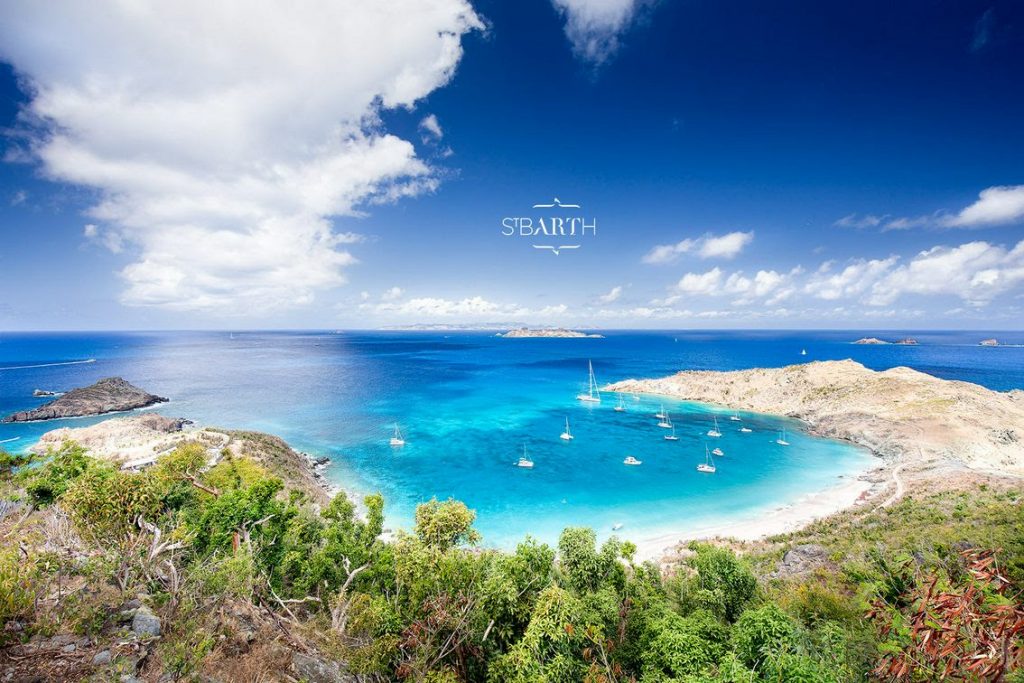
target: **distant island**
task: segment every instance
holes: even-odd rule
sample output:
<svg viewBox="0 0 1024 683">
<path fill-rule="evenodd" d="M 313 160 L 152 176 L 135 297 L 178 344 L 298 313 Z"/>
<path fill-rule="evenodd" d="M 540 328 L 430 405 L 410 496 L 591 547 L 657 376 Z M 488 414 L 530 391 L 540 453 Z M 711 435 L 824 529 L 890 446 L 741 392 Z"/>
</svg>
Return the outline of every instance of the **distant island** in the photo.
<svg viewBox="0 0 1024 683">
<path fill-rule="evenodd" d="M 3 422 L 24 422 L 97 415 L 130 410 L 168 401 L 166 398 L 150 394 L 118 377 L 103 379 L 88 387 L 74 389 L 56 399 L 34 409 L 15 413 L 4 418 Z"/>
<path fill-rule="evenodd" d="M 909 337 L 900 339 L 894 342 L 891 342 L 873 337 L 867 337 L 856 340 L 852 343 L 862 345 L 886 345 L 890 344 L 903 345 L 916 345 L 918 344 L 917 340 Z"/>
<path fill-rule="evenodd" d="M 526 326 L 523 322 L 500 322 L 460 323 L 424 323 L 401 325 L 384 326 L 379 329 L 387 331 L 501 331 Z"/>
<path fill-rule="evenodd" d="M 604 338 L 604 336 L 596 333 L 591 334 L 563 328 L 533 328 L 521 327 L 504 333 L 500 333 L 495 336 L 506 338 Z"/>
</svg>

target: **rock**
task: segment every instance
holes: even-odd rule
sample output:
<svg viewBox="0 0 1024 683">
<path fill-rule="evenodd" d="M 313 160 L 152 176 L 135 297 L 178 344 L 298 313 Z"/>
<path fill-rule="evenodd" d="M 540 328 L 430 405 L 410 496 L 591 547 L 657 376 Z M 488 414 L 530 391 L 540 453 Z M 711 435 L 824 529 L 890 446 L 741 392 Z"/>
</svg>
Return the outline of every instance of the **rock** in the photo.
<svg viewBox="0 0 1024 683">
<path fill-rule="evenodd" d="M 356 679 L 343 672 L 337 664 L 297 652 L 293 652 L 292 657 L 292 669 L 298 679 L 314 683 L 354 683 Z"/>
<path fill-rule="evenodd" d="M 865 345 L 881 345 L 888 344 L 888 342 L 872 337 L 867 338 L 862 338 L 855 341 L 854 344 Z"/>
<path fill-rule="evenodd" d="M 161 620 L 146 607 L 141 607 L 135 613 L 132 619 L 131 630 L 138 636 L 142 638 L 153 637 L 159 636 L 161 632 Z"/>
<path fill-rule="evenodd" d="M 15 413 L 4 418 L 3 422 L 23 422 L 95 415 L 135 409 L 167 401 L 168 399 L 150 394 L 132 385 L 121 378 L 106 378 L 88 387 L 75 389 L 52 401 L 32 410 Z"/>
<path fill-rule="evenodd" d="M 47 390 L 35 389 L 33 392 L 33 397 L 52 397 L 59 396 L 61 393 Z"/>
<path fill-rule="evenodd" d="M 105 666 L 111 662 L 111 652 L 108 650 L 104 650 L 99 652 L 93 657 L 92 662 L 93 666 Z"/>
<path fill-rule="evenodd" d="M 71 643 L 62 647 L 62 652 L 68 654 L 75 652 L 77 649 L 77 644 Z"/>
<path fill-rule="evenodd" d="M 809 573 L 819 568 L 829 565 L 828 552 L 823 546 L 816 544 L 802 544 L 794 547 L 786 552 L 775 571 L 769 577 L 774 578 L 784 578 Z"/>
</svg>

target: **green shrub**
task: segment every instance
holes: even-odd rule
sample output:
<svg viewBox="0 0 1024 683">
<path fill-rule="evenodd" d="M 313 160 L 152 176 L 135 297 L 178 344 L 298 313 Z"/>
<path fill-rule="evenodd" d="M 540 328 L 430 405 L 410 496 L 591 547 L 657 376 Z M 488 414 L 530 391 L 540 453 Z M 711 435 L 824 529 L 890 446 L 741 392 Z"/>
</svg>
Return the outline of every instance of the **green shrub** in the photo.
<svg viewBox="0 0 1024 683">
<path fill-rule="evenodd" d="M 32 473 L 25 487 L 32 504 L 40 507 L 52 504 L 65 492 L 70 484 L 87 470 L 94 461 L 86 453 L 85 449 L 72 441 L 65 441 L 57 451 L 49 451 L 46 456 L 47 460 L 38 470 Z"/>
<path fill-rule="evenodd" d="M 798 629 L 789 616 L 773 603 L 768 603 L 756 609 L 746 611 L 740 616 L 733 629 L 732 640 L 733 648 L 740 662 L 752 669 L 761 669 L 765 661 L 778 657 L 784 653 L 793 652 L 797 643 Z"/>
</svg>

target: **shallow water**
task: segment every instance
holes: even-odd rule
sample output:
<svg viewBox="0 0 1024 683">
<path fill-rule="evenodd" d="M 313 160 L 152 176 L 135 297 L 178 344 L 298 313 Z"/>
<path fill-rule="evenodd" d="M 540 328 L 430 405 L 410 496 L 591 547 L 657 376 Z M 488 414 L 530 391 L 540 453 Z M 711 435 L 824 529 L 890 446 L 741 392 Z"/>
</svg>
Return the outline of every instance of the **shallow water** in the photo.
<svg viewBox="0 0 1024 683">
<path fill-rule="evenodd" d="M 905 364 L 939 376 L 973 381 L 1000 390 L 1024 387 L 1024 348 L 978 348 L 975 342 L 990 335 L 1015 344 L 1023 341 L 1005 333 L 914 333 L 921 346 L 856 346 L 848 343 L 865 332 L 614 332 L 605 339 L 499 339 L 488 333 L 306 332 L 175 333 L 0 335 L 0 414 L 31 408 L 47 400 L 31 398 L 32 389 L 65 390 L 115 374 L 173 401 L 158 410 L 206 424 L 261 430 L 280 435 L 298 448 L 332 456 L 331 478 L 350 490 L 383 492 L 389 525 L 408 526 L 416 504 L 433 496 L 460 498 L 478 511 L 478 526 L 488 544 L 507 547 L 528 533 L 551 542 L 566 524 L 590 525 L 606 536 L 614 524 L 623 524 L 620 535 L 637 537 L 672 529 L 710 525 L 788 503 L 869 467 L 875 462 L 857 447 L 805 435 L 797 422 L 756 414 L 740 414 L 753 433 L 739 433 L 740 424 L 706 406 L 666 401 L 680 440 L 668 443 L 653 417 L 661 399 L 626 400 L 626 413 L 615 413 L 612 394 L 597 406 L 573 398 L 586 384 L 588 358 L 593 360 L 599 383 L 665 375 L 680 369 L 731 369 L 850 357 L 878 369 Z M 48 429 L 93 423 L 100 417 L 32 424 L 0 425 L 0 439 L 8 449 L 25 448 Z M 706 443 L 726 452 L 713 476 L 696 472 Z M 395 421 L 401 422 L 408 445 L 396 450 L 387 444 Z M 535 469 L 513 467 L 525 444 Z M 718 440 L 705 437 L 715 413 L 724 435 Z M 567 443 L 558 438 L 568 416 L 576 439 Z M 789 430 L 789 448 L 774 443 L 783 425 Z M 638 468 L 621 464 L 628 454 L 644 461 Z"/>
</svg>

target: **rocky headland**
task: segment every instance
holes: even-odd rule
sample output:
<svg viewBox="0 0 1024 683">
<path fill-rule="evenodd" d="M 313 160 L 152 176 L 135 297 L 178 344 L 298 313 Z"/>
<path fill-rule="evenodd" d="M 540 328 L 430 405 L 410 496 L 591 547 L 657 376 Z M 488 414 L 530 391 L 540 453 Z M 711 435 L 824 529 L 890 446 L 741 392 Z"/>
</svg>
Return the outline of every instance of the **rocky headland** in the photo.
<svg viewBox="0 0 1024 683">
<path fill-rule="evenodd" d="M 103 379 L 90 386 L 72 390 L 50 402 L 31 410 L 17 412 L 4 418 L 2 422 L 24 422 L 97 415 L 114 412 L 127 411 L 169 401 L 165 398 L 151 394 L 118 377 Z"/>
<path fill-rule="evenodd" d="M 879 372 L 851 360 L 815 362 L 787 367 L 726 372 L 686 371 L 660 379 L 620 381 L 605 388 L 611 391 L 658 394 L 680 399 L 698 401 L 736 409 L 783 415 L 803 420 L 816 435 L 846 440 L 866 447 L 893 465 L 959 465 L 997 475 L 1024 476 L 1024 403 L 1021 392 L 997 392 L 972 383 L 941 379 L 903 366 Z"/>
</svg>

